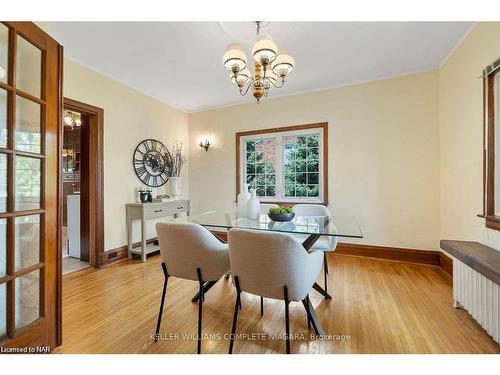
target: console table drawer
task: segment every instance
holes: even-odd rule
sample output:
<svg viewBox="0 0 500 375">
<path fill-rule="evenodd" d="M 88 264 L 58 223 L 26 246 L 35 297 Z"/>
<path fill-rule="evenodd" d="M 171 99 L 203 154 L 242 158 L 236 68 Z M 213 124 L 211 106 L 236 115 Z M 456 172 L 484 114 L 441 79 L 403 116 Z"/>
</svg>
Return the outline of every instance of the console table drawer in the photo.
<svg viewBox="0 0 500 375">
<path fill-rule="evenodd" d="M 179 212 L 174 205 L 163 205 L 161 206 L 149 207 L 145 207 L 144 210 L 146 218 L 152 218 L 163 217 L 176 214 L 178 212 Z"/>
</svg>

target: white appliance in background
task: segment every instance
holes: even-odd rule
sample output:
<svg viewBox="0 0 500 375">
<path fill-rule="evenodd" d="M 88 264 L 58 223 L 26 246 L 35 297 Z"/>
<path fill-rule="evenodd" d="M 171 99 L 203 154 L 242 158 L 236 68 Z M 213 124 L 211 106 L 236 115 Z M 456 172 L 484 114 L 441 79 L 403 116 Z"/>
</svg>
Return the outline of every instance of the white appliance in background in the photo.
<svg viewBox="0 0 500 375">
<path fill-rule="evenodd" d="M 81 254 L 80 251 L 80 194 L 67 195 L 67 232 L 68 242 L 69 256 L 74 257 L 80 259 Z"/>
</svg>

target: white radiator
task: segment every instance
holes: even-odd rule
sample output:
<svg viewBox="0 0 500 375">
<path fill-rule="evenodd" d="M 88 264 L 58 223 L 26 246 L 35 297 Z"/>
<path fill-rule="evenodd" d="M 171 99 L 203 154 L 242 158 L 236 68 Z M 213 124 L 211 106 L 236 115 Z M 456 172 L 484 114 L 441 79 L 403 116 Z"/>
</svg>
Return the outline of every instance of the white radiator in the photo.
<svg viewBox="0 0 500 375">
<path fill-rule="evenodd" d="M 453 257 L 453 294 L 455 302 L 455 308 L 458 301 L 468 312 L 492 337 L 499 344 L 500 318 L 500 287 L 495 283 L 457 259 Z"/>
</svg>

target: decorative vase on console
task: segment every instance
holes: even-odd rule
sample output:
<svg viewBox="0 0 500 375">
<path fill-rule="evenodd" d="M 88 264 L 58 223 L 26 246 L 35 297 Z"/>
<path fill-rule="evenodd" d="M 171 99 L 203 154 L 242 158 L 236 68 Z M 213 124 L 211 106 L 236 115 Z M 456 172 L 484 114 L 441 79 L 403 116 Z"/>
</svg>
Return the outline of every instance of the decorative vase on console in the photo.
<svg viewBox="0 0 500 375">
<path fill-rule="evenodd" d="M 256 194 L 256 189 L 252 189 L 250 190 L 251 196 L 249 200 L 248 199 L 247 208 L 247 217 L 253 220 L 259 219 L 260 215 L 260 202 L 257 197 Z"/>
<path fill-rule="evenodd" d="M 183 143 L 178 141 L 173 143 L 172 148 L 170 152 L 171 157 L 169 161 L 168 169 L 170 170 L 170 189 L 171 195 L 178 199 L 181 194 L 181 182 L 180 177 L 181 171 L 186 161 L 186 159 L 182 152 Z"/>
<path fill-rule="evenodd" d="M 240 218 L 246 218 L 247 216 L 247 204 L 251 196 L 248 190 L 248 184 L 243 184 L 243 188 L 237 197 L 237 217 Z"/>
<path fill-rule="evenodd" d="M 177 176 L 172 176 L 174 177 L 170 177 L 170 189 L 171 195 L 177 198 L 178 197 L 181 195 L 181 178 Z"/>
</svg>

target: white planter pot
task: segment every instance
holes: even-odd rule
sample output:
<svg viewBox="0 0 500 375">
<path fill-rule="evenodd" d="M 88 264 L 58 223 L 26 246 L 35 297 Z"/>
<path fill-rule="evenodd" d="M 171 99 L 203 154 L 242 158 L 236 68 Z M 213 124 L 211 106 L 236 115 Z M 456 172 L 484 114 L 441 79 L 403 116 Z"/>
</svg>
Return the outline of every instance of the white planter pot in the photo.
<svg viewBox="0 0 500 375">
<path fill-rule="evenodd" d="M 179 177 L 170 177 L 170 191 L 171 195 L 175 197 L 179 197 L 181 194 L 181 178 Z"/>
</svg>

